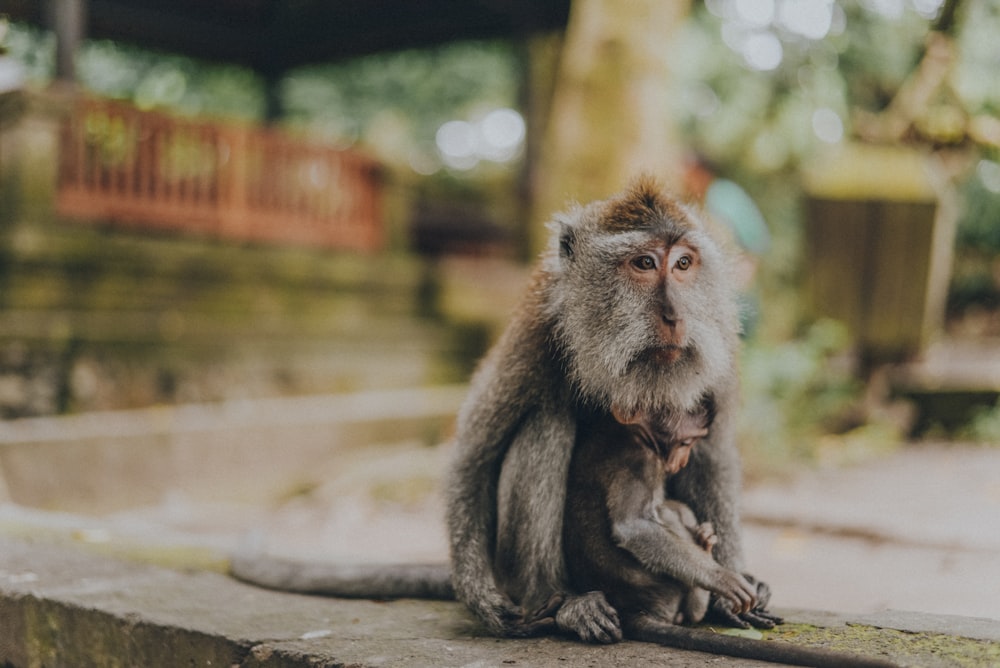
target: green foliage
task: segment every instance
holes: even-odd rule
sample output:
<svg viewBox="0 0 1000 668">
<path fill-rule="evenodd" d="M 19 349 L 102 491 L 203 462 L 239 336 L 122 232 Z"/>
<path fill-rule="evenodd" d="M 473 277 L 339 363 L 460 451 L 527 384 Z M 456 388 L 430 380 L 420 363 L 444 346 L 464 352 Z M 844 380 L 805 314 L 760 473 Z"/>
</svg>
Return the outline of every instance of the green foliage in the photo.
<svg viewBox="0 0 1000 668">
<path fill-rule="evenodd" d="M 963 3 L 964 18 L 961 28 L 961 38 L 959 42 L 959 64 L 954 81 L 955 87 L 970 110 L 996 113 L 1000 111 L 1000 88 L 997 84 L 997 64 L 1000 60 L 1000 40 L 995 39 L 1000 32 L 1000 2 L 996 0 L 969 1 Z"/>
<path fill-rule="evenodd" d="M 978 410 L 969 422 L 956 435 L 960 438 L 983 443 L 996 444 L 1000 443 L 1000 403 L 992 407 Z"/>
<path fill-rule="evenodd" d="M 262 118 L 264 111 L 264 88 L 261 79 L 247 68 L 209 63 L 186 57 L 153 52 L 107 40 L 85 42 L 77 56 L 76 66 L 79 83 L 89 91 L 107 97 L 131 100 L 142 109 L 165 108 L 186 114 L 216 116 L 254 120 Z M 51 33 L 20 24 L 12 24 L 6 43 L 11 55 L 25 66 L 28 80 L 37 84 L 47 84 L 54 76 L 55 40 Z"/>
<path fill-rule="evenodd" d="M 374 148 L 379 157 L 391 163 L 410 164 L 422 172 L 433 172 L 439 165 L 434 136 L 443 122 L 456 119 L 474 120 L 497 108 L 518 106 L 520 58 L 515 45 L 504 41 L 483 42 L 457 42 L 429 49 L 382 53 L 340 63 L 302 67 L 288 73 L 276 85 L 285 124 L 308 131 L 310 135 L 336 145 L 347 146 L 360 142 Z M 266 86 L 262 78 L 246 68 L 205 62 L 181 56 L 158 53 L 110 41 L 86 41 L 77 57 L 77 78 L 84 88 L 101 96 L 130 100 L 143 109 L 161 108 L 192 115 L 196 114 L 261 121 L 266 113 Z M 24 64 L 29 81 L 44 85 L 53 78 L 56 43 L 51 33 L 14 23 L 6 40 L 12 56 Z M 490 177 L 490 164 L 476 172 Z M 495 166 L 492 171 L 509 171 Z"/>
<path fill-rule="evenodd" d="M 885 108 L 903 83 L 916 67 L 922 54 L 923 39 L 930 27 L 930 22 L 910 10 L 894 20 L 874 15 L 859 2 L 842 2 L 849 28 L 833 40 L 839 61 L 838 68 L 844 78 L 844 88 L 847 94 L 846 101 L 853 106 L 872 111 L 878 111 Z"/>
<path fill-rule="evenodd" d="M 994 308 L 1000 305 L 1000 286 L 995 268 L 995 258 L 1000 252 L 1000 167 L 995 161 L 981 161 L 977 169 L 971 171 L 959 186 L 961 200 L 963 205 L 958 224 L 956 243 L 956 258 L 949 288 L 948 306 L 950 313 L 959 314 L 971 306 Z"/>
<path fill-rule="evenodd" d="M 281 93 L 288 120 L 328 139 L 348 144 L 360 140 L 376 147 L 384 158 L 402 162 L 419 158 L 421 154 L 433 153 L 435 133 L 443 122 L 458 118 L 468 118 L 495 108 L 517 106 L 518 78 L 516 54 L 513 45 L 501 42 L 459 42 L 424 50 L 377 54 L 343 63 L 301 68 L 289 74 L 281 83 Z"/>
<path fill-rule="evenodd" d="M 820 143 L 812 128 L 814 110 L 827 107 L 838 114 L 849 136 L 852 116 L 858 109 L 873 112 L 884 109 L 920 60 L 932 21 L 908 7 L 898 16 L 883 16 L 864 0 L 838 0 L 834 5 L 833 22 L 827 35 L 820 39 L 809 39 L 772 25 L 765 30 L 781 39 L 782 55 L 779 66 L 770 71 L 758 71 L 748 66 L 737 52 L 726 45 L 724 35 L 732 26 L 708 10 L 729 4 L 720 0 L 697 6 L 675 44 L 675 61 L 684 65 L 675 69 L 677 89 L 675 113 L 695 146 L 729 168 L 744 169 L 761 176 L 781 174 L 811 156 Z M 951 81 L 966 113 L 980 113 L 1000 109 L 1000 88 L 995 85 L 995 67 L 1000 54 L 1000 42 L 992 38 L 1000 31 L 1000 1 L 964 2 L 957 35 L 960 57 Z"/>
<path fill-rule="evenodd" d="M 24 68 L 26 77 L 30 81 L 45 83 L 50 80 L 55 69 L 55 40 L 54 35 L 27 25 L 15 23 L 9 23 L 3 45 L 8 51 L 8 55 L 20 62 Z"/>
<path fill-rule="evenodd" d="M 793 202 L 801 197 L 800 167 L 816 157 L 824 146 L 813 126 L 815 112 L 821 108 L 834 112 L 843 125 L 845 139 L 851 136 L 857 111 L 876 112 L 883 110 L 919 62 L 933 21 L 915 11 L 916 3 L 899 3 L 899 16 L 881 15 L 870 0 L 836 0 L 830 29 L 821 40 L 791 34 L 776 22 L 754 30 L 778 37 L 782 48 L 781 63 L 772 71 L 756 71 L 731 47 L 733 2 L 713 0 L 697 4 L 674 46 L 675 74 L 672 119 L 678 120 L 693 146 L 716 162 L 721 172 L 743 184 L 759 204 L 772 231 L 774 245 L 757 275 L 765 311 L 772 304 L 779 323 L 765 313 L 762 337 L 785 338 L 795 331 L 794 307 L 800 271 L 802 212 Z M 995 72 L 1000 53 L 1000 0 L 962 3 L 955 33 L 959 56 L 948 83 L 963 114 L 996 113 L 1000 108 L 1000 92 Z M 959 231 L 959 252 L 952 295 L 952 305 L 998 302 L 1000 287 L 994 285 L 991 257 L 1000 251 L 1000 196 L 973 177 L 962 186 L 963 216 Z M 967 248 L 975 252 L 972 257 L 962 252 Z"/>
<path fill-rule="evenodd" d="M 977 170 L 966 178 L 960 186 L 961 198 L 964 205 L 959 224 L 957 240 L 959 248 L 972 248 L 994 253 L 1000 252 L 1000 227 L 997 223 L 1000 219 L 1000 193 L 987 187 Z"/>
<path fill-rule="evenodd" d="M 90 90 L 108 97 L 131 99 L 140 109 L 167 108 L 185 113 L 255 120 L 264 116 L 264 91 L 262 81 L 249 70 L 235 66 L 211 64 L 180 56 L 158 54 L 108 41 L 87 42 L 79 54 L 77 64 L 79 82 Z"/>
<path fill-rule="evenodd" d="M 742 370 L 744 406 L 740 428 L 743 451 L 752 455 L 745 458 L 750 476 L 785 470 L 798 464 L 813 462 L 820 456 L 815 445 L 824 434 L 846 434 L 864 425 L 867 420 L 862 404 L 864 388 L 847 362 L 847 333 L 840 324 L 830 321 L 820 321 L 811 326 L 801 338 L 776 344 L 752 343 L 743 351 Z"/>
</svg>

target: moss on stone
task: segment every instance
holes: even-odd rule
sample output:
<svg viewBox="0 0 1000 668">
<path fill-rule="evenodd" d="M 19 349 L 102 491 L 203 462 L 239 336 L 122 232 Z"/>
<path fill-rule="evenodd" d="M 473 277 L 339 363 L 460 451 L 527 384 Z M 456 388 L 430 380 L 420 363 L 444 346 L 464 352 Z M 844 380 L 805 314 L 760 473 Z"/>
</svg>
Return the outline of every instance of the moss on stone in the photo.
<svg viewBox="0 0 1000 668">
<path fill-rule="evenodd" d="M 918 665 L 923 667 L 950 666 L 965 666 L 974 667 L 1000 665 L 1000 643 L 925 632 L 916 633 L 856 624 L 852 624 L 836 627 L 819 627 L 807 624 L 786 623 L 764 634 L 766 639 L 788 642 L 796 645 L 818 647 L 842 652 L 862 653 L 868 656 L 886 656 L 905 665 Z"/>
</svg>

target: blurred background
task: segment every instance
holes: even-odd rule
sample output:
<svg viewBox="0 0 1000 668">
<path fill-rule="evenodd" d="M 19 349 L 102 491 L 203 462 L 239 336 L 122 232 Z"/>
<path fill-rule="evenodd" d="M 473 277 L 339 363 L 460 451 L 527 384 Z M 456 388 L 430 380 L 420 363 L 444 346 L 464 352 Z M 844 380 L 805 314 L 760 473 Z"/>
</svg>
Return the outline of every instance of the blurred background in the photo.
<svg viewBox="0 0 1000 668">
<path fill-rule="evenodd" d="M 326 557 L 380 551 L 388 534 L 414 554 L 440 556 L 443 534 L 413 518 L 438 517 L 437 487 L 450 425 L 468 377 L 515 307 L 554 210 L 614 194 L 640 169 L 652 173 L 724 229 L 740 255 L 745 315 L 743 453 L 750 490 L 793 484 L 819 472 L 947 451 L 982 456 L 1000 435 L 1000 2 L 948 0 L 487 0 L 482 2 L 197 0 L 0 0 L 0 501 L 16 526 L 33 508 L 121 520 L 112 527 L 76 517 L 31 515 L 34 525 L 65 522 L 85 542 L 105 543 L 125 526 L 229 538 L 251 526 L 283 527 L 285 548 Z M 965 492 L 976 511 L 1000 506 L 1000 480 L 991 474 Z M 942 469 L 935 453 L 911 484 Z M 801 552 L 803 546 L 781 533 L 775 549 Z M 763 491 L 749 514 L 769 507 Z"/>
</svg>

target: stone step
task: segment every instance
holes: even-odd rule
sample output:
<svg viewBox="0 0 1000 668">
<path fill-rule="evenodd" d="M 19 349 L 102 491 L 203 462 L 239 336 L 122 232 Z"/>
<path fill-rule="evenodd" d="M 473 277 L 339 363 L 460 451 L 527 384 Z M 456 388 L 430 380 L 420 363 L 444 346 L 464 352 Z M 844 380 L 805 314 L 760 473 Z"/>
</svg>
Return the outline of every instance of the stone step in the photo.
<svg viewBox="0 0 1000 668">
<path fill-rule="evenodd" d="M 463 385 L 429 388 L 375 391 L 350 394 L 232 401 L 210 404 L 171 406 L 55 417 L 31 418 L 0 422 L 0 468 L 8 500 L 24 506 L 97 514 L 156 504 L 172 494 L 198 501 L 267 503 L 319 485 L 351 451 L 382 443 L 418 442 L 433 445 L 445 440 L 466 390 Z"/>
<path fill-rule="evenodd" d="M 301 596 L 261 590 L 212 572 L 183 572 L 102 557 L 63 546 L 0 537 L 0 664 L 16 666 L 94 666 L 123 665 L 165 668 L 181 665 L 256 668 L 313 668 L 320 666 L 397 667 L 501 666 L 668 665 L 686 668 L 721 665 L 764 666 L 770 663 L 710 655 L 629 641 L 611 645 L 587 645 L 561 637 L 501 640 L 488 635 L 465 608 L 454 602 L 408 600 L 381 602 Z M 848 616 L 815 611 L 779 610 L 787 623 L 763 634 L 766 642 L 778 640 L 796 645 L 823 647 L 912 666 L 995 665 L 1000 654 L 1000 627 L 988 620 L 899 612 L 865 616 Z"/>
</svg>

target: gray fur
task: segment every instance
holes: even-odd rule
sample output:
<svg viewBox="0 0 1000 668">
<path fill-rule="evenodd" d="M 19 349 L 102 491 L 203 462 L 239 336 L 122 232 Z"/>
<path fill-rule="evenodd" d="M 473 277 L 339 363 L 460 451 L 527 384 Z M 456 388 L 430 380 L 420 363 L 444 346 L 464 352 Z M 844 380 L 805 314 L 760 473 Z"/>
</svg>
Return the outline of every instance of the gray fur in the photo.
<svg viewBox="0 0 1000 668">
<path fill-rule="evenodd" d="M 571 462 L 563 527 L 564 549 L 571 581 L 578 589 L 603 591 L 620 617 L 624 634 L 627 638 L 644 619 L 667 625 L 701 622 L 709 607 L 709 590 L 718 595 L 736 618 L 751 612 L 759 603 L 756 587 L 743 576 L 718 564 L 711 555 L 719 540 L 710 522 L 699 523 L 689 506 L 666 496 L 666 480 L 684 467 L 685 457 L 699 448 L 698 439 L 709 433 L 714 417 L 714 401 L 707 397 L 695 413 L 628 416 L 625 424 L 616 416 L 595 414 L 579 437 Z M 755 615 L 757 621 L 773 626 L 769 614 L 762 610 Z"/>
<path fill-rule="evenodd" d="M 739 571 L 743 561 L 737 514 L 740 464 L 734 442 L 734 419 L 738 394 L 736 366 L 739 326 L 736 302 L 724 254 L 692 212 L 663 197 L 667 206 L 649 208 L 647 217 L 630 230 L 617 223 L 611 230 L 606 220 L 615 205 L 635 200 L 639 211 L 653 187 L 641 180 L 627 194 L 558 214 L 550 228 L 553 236 L 520 309 L 477 373 L 458 420 L 456 455 L 449 475 L 447 511 L 455 592 L 496 634 L 518 635 L 533 611 L 555 595 L 565 596 L 563 605 L 573 609 L 579 596 L 568 582 L 561 544 L 563 511 L 568 468 L 582 411 L 691 411 L 705 394 L 713 394 L 717 403 L 716 423 L 709 438 L 695 452 L 688 467 L 676 477 L 670 494 L 715 526 L 722 548 L 716 556 L 721 566 Z M 633 252 L 666 236 L 683 237 L 698 249 L 702 261 L 696 286 L 673 297 L 689 331 L 682 357 L 672 364 L 659 364 L 650 352 L 658 346 L 651 296 L 636 290 L 622 277 L 622 266 Z M 589 639 L 594 632 L 577 624 L 579 615 L 556 615 L 558 628 Z"/>
<path fill-rule="evenodd" d="M 711 435 L 695 450 L 686 469 L 671 479 L 669 496 L 689 506 L 699 519 L 713 523 L 720 544 L 714 555 L 721 566 L 740 572 L 743 561 L 737 514 L 740 467 L 734 440 L 734 419 L 738 398 L 736 355 L 739 329 L 736 304 L 724 254 L 692 212 L 659 193 L 648 180 L 639 180 L 623 195 L 558 214 L 550 227 L 553 236 L 518 312 L 475 374 L 457 423 L 455 455 L 448 472 L 447 511 L 453 591 L 496 635 L 523 636 L 562 630 L 594 642 L 621 639 L 620 619 L 601 592 L 576 592 L 570 584 L 562 549 L 562 524 L 570 461 L 582 415 L 610 411 L 658 413 L 692 410 L 709 393 L 717 404 Z M 231 572 L 241 579 L 274 588 L 344 596 L 448 596 L 448 572 L 441 567 L 413 570 L 402 567 L 348 567 L 284 562 L 252 553 L 235 556 Z M 653 243 L 672 243 L 682 237 L 698 250 L 702 262 L 693 289 L 670 295 L 670 302 L 683 316 L 687 334 L 681 355 L 669 365 L 657 358 L 657 295 L 630 287 L 621 270 L 630 255 Z"/>
<path fill-rule="evenodd" d="M 368 598 L 381 599 L 412 598 L 453 600 L 455 596 L 450 580 L 450 568 L 445 564 L 333 564 L 325 562 L 312 563 L 278 558 L 260 554 L 244 553 L 233 556 L 230 561 L 230 574 L 240 580 L 260 586 L 281 591 L 334 596 L 345 598 Z"/>
</svg>

